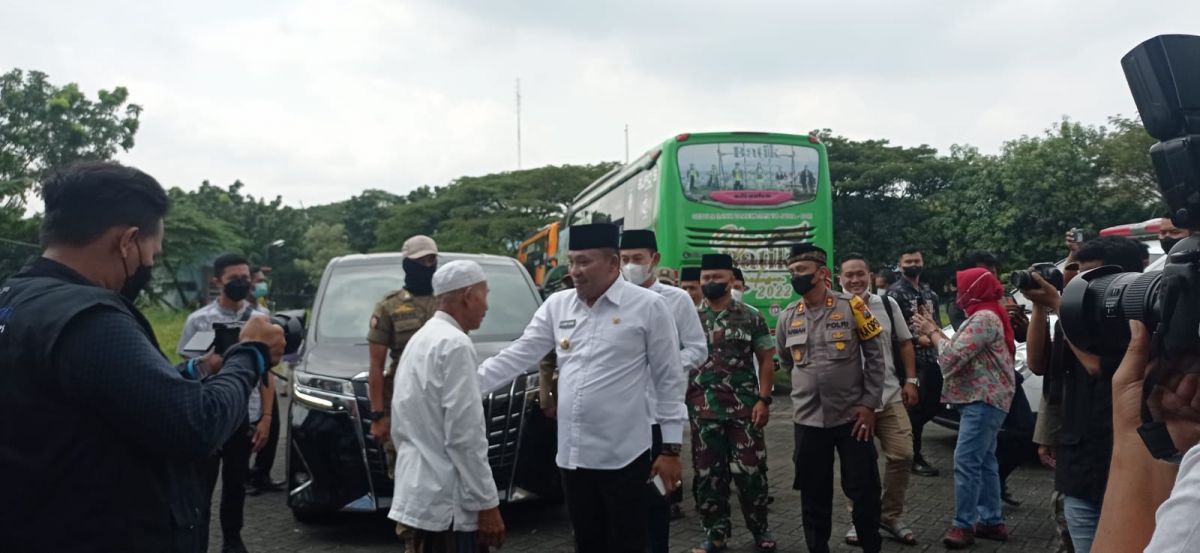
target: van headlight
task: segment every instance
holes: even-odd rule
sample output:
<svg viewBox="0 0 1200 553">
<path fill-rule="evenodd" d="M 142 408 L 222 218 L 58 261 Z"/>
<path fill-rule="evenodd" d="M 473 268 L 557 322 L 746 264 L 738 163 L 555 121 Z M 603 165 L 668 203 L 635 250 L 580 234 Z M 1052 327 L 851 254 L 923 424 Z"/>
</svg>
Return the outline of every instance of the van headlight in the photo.
<svg viewBox="0 0 1200 553">
<path fill-rule="evenodd" d="M 351 397 L 355 396 L 351 382 L 347 380 L 338 379 L 315 375 L 308 373 L 295 373 L 295 383 L 294 388 L 299 391 L 315 391 L 334 394 Z"/>
<path fill-rule="evenodd" d="M 349 381 L 303 373 L 294 373 L 293 395 L 294 399 L 310 407 L 328 411 L 346 411 L 348 403 L 352 404 L 354 400 L 353 386 Z"/>
</svg>

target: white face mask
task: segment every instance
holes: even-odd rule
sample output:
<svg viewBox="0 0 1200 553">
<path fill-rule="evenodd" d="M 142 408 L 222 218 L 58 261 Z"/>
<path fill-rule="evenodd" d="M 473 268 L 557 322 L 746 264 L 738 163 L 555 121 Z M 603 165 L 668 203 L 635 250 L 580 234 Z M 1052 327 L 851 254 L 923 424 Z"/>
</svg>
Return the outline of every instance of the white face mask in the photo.
<svg viewBox="0 0 1200 553">
<path fill-rule="evenodd" d="M 651 267 L 648 265 L 642 265 L 630 263 L 622 266 L 621 271 L 626 280 L 636 285 L 640 286 L 650 278 L 651 274 Z"/>
<path fill-rule="evenodd" d="M 736 289 L 731 289 L 730 293 L 733 299 L 741 303 L 743 300 L 744 291 Z"/>
</svg>

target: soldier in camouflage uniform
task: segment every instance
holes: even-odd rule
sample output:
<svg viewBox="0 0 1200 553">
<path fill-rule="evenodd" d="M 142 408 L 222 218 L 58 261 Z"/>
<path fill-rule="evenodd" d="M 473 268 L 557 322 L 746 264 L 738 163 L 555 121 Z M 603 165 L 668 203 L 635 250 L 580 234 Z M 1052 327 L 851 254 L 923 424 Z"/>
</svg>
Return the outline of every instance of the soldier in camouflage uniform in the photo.
<svg viewBox="0 0 1200 553">
<path fill-rule="evenodd" d="M 722 549 L 731 532 L 729 496 L 731 480 L 737 485 L 739 500 L 746 523 L 760 551 L 773 551 L 776 544 L 769 531 L 767 516 L 768 494 L 765 441 L 762 429 L 768 422 L 774 369 L 772 337 L 762 315 L 732 297 L 733 261 L 727 254 L 710 254 L 703 257 L 700 277 L 704 298 L 699 309 L 708 340 L 709 358 L 690 377 L 687 400 L 691 424 L 695 498 L 707 539 L 696 551 L 706 552 Z M 759 369 L 755 371 L 756 356 Z"/>
<path fill-rule="evenodd" d="M 428 236 L 418 235 L 408 239 L 403 245 L 405 281 L 405 287 L 390 293 L 377 303 L 371 318 L 367 338 L 370 345 L 370 361 L 368 377 L 368 392 L 371 409 L 367 414 L 371 422 L 371 434 L 385 451 L 388 476 L 393 477 L 396 450 L 390 439 L 391 430 L 389 413 L 393 388 L 393 376 L 404 348 L 412 336 L 437 311 L 432 289 L 432 277 L 437 267 L 437 246 Z M 391 360 L 385 371 L 384 363 L 390 352 Z"/>
</svg>

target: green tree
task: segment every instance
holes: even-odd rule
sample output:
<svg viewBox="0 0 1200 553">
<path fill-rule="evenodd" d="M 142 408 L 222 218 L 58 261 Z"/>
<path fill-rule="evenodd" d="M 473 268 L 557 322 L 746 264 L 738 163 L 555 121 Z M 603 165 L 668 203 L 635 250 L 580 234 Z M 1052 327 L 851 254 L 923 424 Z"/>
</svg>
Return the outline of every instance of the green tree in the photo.
<svg viewBox="0 0 1200 553">
<path fill-rule="evenodd" d="M 0 250 L 0 275 L 8 275 L 17 270 L 26 257 L 37 253 L 37 248 L 26 245 L 36 243 L 39 220 L 25 218 L 29 195 L 48 172 L 71 162 L 84 159 L 108 160 L 121 150 L 127 151 L 133 147 L 142 107 L 128 102 L 129 94 L 125 87 L 97 91 L 96 100 L 89 99 L 74 82 L 61 87 L 52 84 L 45 73 L 15 69 L 0 75 L 0 235 L 9 241 Z"/>
<path fill-rule="evenodd" d="M 206 265 L 217 255 L 224 251 L 241 251 L 243 247 L 243 238 L 229 221 L 212 215 L 201 208 L 190 194 L 178 188 L 172 188 L 167 192 L 171 202 L 171 209 L 165 222 L 163 253 L 159 260 L 163 269 L 157 276 L 173 289 L 186 304 L 197 304 L 205 300 L 203 288 L 189 295 L 180 278 L 196 267 Z"/>
<path fill-rule="evenodd" d="M 940 254 L 934 250 L 937 243 L 923 226 L 928 214 L 927 198 L 948 186 L 955 167 L 955 160 L 938 155 L 937 149 L 924 145 L 913 147 L 894 146 L 887 140 L 871 140 L 857 141 L 832 134 L 828 129 L 817 131 L 827 148 L 833 192 L 835 255 L 853 252 L 866 256 L 878 270 L 894 264 L 904 247 L 913 245 L 927 249 L 929 267 L 938 267 Z"/>
<path fill-rule="evenodd" d="M 314 224 L 304 233 L 304 257 L 296 261 L 297 268 L 303 272 L 311 282 L 319 282 L 325 268 L 332 258 L 352 253 L 352 249 L 346 234 L 345 227 L 341 224 L 331 224 L 319 222 Z"/>
<path fill-rule="evenodd" d="M 406 202 L 406 198 L 381 190 L 369 189 L 342 202 L 312 207 L 306 210 L 312 222 L 339 223 L 344 225 L 350 244 L 354 251 L 367 254 L 376 244 L 376 234 L 379 224 L 389 213 L 392 208 Z"/>
<path fill-rule="evenodd" d="M 1026 136 L 1006 143 L 998 156 L 984 156 L 973 148 L 959 147 L 952 154 L 958 168 L 950 186 L 930 198 L 931 218 L 926 228 L 953 259 L 972 249 L 986 249 L 998 255 L 1005 268 L 1026 266 L 1035 261 L 1053 261 L 1063 256 L 1063 234 L 1072 227 L 1082 227 L 1092 236 L 1106 226 L 1143 220 L 1152 216 L 1155 210 L 1154 201 L 1146 191 L 1147 183 L 1131 177 L 1129 172 L 1114 173 L 1114 167 L 1129 167 L 1114 162 L 1113 152 L 1121 149 L 1113 143 L 1129 139 L 1120 131 L 1114 134 L 1104 127 L 1088 126 L 1065 119 L 1039 136 Z"/>
<path fill-rule="evenodd" d="M 549 166 L 536 169 L 460 178 L 446 186 L 434 189 L 426 187 L 419 188 L 408 195 L 405 202 L 392 208 L 378 227 L 378 241 L 373 249 L 377 251 L 398 251 L 406 239 L 415 234 L 425 234 L 434 237 L 442 250 L 489 253 L 511 255 L 519 243 L 542 226 L 562 216 L 566 206 L 584 187 L 614 167 L 612 162 L 581 166 Z"/>
</svg>

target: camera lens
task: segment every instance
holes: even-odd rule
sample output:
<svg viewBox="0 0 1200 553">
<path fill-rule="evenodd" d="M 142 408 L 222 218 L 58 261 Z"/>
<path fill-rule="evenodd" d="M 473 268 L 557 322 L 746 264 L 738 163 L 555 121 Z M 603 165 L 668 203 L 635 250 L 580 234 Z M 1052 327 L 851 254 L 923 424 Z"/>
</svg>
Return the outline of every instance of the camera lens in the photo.
<svg viewBox="0 0 1200 553">
<path fill-rule="evenodd" d="M 1122 355 L 1129 344 L 1128 320 L 1140 320 L 1152 328 L 1156 326 L 1159 313 L 1158 298 L 1162 280 L 1161 270 L 1142 273 L 1126 273 L 1116 266 L 1105 266 L 1082 274 L 1066 286 L 1062 297 L 1061 310 L 1063 329 L 1071 343 L 1084 350 L 1099 355 Z"/>
<path fill-rule="evenodd" d="M 1027 271 L 1014 271 L 1010 277 L 1010 283 L 1014 289 L 1028 290 L 1036 287 L 1033 280 Z"/>
</svg>

